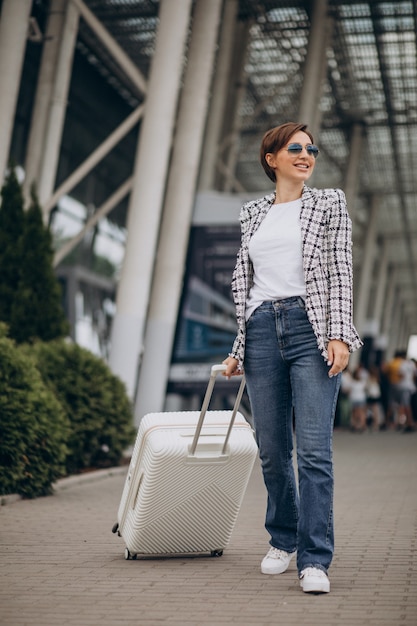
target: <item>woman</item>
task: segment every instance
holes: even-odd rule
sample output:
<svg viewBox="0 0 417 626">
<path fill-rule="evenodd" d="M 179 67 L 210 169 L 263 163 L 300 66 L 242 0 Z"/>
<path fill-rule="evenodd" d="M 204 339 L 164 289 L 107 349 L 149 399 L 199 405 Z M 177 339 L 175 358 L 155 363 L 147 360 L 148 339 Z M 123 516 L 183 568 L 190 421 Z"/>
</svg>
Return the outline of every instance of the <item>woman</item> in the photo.
<svg viewBox="0 0 417 626">
<path fill-rule="evenodd" d="M 270 535 L 270 549 L 260 565 L 263 574 L 279 574 L 285 572 L 296 552 L 300 584 L 304 592 L 329 592 L 330 584 L 327 575 L 334 549 L 332 500 L 333 496 L 332 438 L 334 415 L 341 373 L 348 363 L 349 352 L 360 347 L 361 342 L 352 323 L 352 285 L 351 224 L 342 190 L 312 189 L 304 185 L 313 172 L 318 151 L 311 134 L 303 124 L 288 123 L 269 130 L 264 136 L 261 147 L 261 162 L 267 175 L 276 184 L 275 192 L 244 205 L 240 215 L 242 238 L 232 282 L 232 289 L 236 307 L 238 331 L 231 353 L 225 361 L 227 378 L 245 372 L 264 478 L 268 496 L 265 526 Z M 293 440 L 292 431 L 293 417 L 297 444 L 298 490 L 296 486 L 292 460 Z"/>
</svg>

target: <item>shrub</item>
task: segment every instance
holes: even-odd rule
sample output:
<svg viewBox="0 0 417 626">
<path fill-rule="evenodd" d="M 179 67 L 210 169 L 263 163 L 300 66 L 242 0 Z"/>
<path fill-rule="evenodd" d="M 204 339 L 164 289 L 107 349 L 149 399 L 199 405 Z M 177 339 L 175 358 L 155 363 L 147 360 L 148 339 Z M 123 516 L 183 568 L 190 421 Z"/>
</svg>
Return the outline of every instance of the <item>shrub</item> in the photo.
<svg viewBox="0 0 417 626">
<path fill-rule="evenodd" d="M 21 343 L 38 339 L 45 341 L 65 336 L 70 330 L 63 311 L 61 289 L 53 269 L 53 250 L 51 233 L 48 227 L 43 224 L 41 211 L 34 188 L 32 190 L 30 207 L 25 214 L 22 189 L 12 168 L 4 183 L 1 193 L 0 220 L 0 319 L 8 324 L 10 336 L 17 342 Z"/>
<path fill-rule="evenodd" d="M 68 454 L 66 462 L 67 473 L 76 473 L 86 468 L 97 467 L 106 467 L 120 464 L 123 452 L 133 440 L 135 432 L 132 423 L 132 409 L 123 384 L 102 360 L 80 346 L 56 340 L 52 342 L 34 344 L 31 348 L 36 355 L 38 367 L 45 382 L 51 386 L 64 409 L 70 422 L 71 430 L 68 440 Z"/>
<path fill-rule="evenodd" d="M 53 269 L 53 255 L 52 236 L 48 228 L 43 225 L 42 213 L 34 189 L 32 189 L 31 204 L 25 215 L 25 228 L 21 239 L 22 245 L 22 254 L 20 262 L 20 277 L 15 291 L 11 309 L 10 324 L 10 335 L 19 343 L 36 340 L 49 341 L 53 339 L 65 337 L 69 332 L 69 324 L 65 318 L 61 300 L 62 299 L 61 288 Z"/>
<path fill-rule="evenodd" d="M 0 334 L 0 412 L 1 420 L 0 443 L 0 493 L 4 494 L 17 493 L 28 498 L 32 498 L 50 494 L 52 490 L 52 483 L 65 473 L 65 461 L 67 450 L 65 443 L 68 437 L 69 427 L 64 411 L 52 392 L 46 387 L 33 360 L 10 339 L 6 338 L 3 324 Z"/>
</svg>

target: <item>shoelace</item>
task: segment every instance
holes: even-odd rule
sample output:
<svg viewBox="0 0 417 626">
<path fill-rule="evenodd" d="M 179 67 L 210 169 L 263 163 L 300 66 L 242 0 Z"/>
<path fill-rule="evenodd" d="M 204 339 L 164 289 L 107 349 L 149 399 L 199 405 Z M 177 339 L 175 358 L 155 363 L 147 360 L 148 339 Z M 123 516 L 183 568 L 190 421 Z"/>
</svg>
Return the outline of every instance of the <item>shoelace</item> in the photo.
<svg viewBox="0 0 417 626">
<path fill-rule="evenodd" d="M 310 575 L 322 578 L 327 578 L 327 575 L 321 570 L 317 568 L 309 567 L 302 571 L 300 578 L 304 578 L 307 574 L 308 577 Z"/>
<path fill-rule="evenodd" d="M 272 547 L 269 550 L 267 557 L 270 558 L 279 559 L 283 559 L 287 557 L 287 553 L 285 551 Z"/>
</svg>

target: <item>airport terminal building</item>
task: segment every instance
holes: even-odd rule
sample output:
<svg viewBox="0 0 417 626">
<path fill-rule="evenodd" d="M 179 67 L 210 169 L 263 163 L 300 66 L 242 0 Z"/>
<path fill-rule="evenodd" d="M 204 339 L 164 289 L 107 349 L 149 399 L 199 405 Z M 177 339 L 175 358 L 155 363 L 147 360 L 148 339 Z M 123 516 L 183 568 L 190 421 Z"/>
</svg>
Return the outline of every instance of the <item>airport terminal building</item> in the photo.
<svg viewBox="0 0 417 626">
<path fill-rule="evenodd" d="M 237 332 L 230 283 L 240 238 L 239 213 L 242 203 L 274 190 L 259 164 L 259 144 L 265 130 L 287 121 L 306 122 L 321 150 L 311 185 L 343 188 L 353 224 L 355 323 L 365 346 L 353 359 L 387 359 L 417 333 L 417 155 L 414 139 L 417 135 L 417 6 L 410 0 L 0 0 L 0 178 L 14 162 L 27 195 L 35 182 L 46 225 L 50 225 L 56 245 L 55 267 L 62 286 L 73 339 L 101 354 L 125 383 L 134 404 L 137 424 L 144 413 L 170 407 L 193 408 L 198 405 L 211 364 L 225 359 Z M 222 403 L 231 391 L 223 386 Z"/>
</svg>

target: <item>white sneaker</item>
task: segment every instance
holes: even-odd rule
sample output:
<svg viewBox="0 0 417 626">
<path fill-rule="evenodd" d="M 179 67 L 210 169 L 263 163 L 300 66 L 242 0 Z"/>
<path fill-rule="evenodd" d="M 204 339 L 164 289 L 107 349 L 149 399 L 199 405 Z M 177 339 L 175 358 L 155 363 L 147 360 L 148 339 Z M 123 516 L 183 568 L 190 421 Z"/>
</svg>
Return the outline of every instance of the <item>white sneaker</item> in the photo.
<svg viewBox="0 0 417 626">
<path fill-rule="evenodd" d="M 328 593 L 330 590 L 330 582 L 328 577 L 325 572 L 320 569 L 313 567 L 308 567 L 301 571 L 300 578 L 300 585 L 302 589 L 305 593 Z"/>
<path fill-rule="evenodd" d="M 281 574 L 287 570 L 291 560 L 294 556 L 296 552 L 290 553 L 286 552 L 286 551 L 271 547 L 266 555 L 262 561 L 261 566 L 261 572 L 264 574 Z"/>
</svg>

